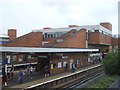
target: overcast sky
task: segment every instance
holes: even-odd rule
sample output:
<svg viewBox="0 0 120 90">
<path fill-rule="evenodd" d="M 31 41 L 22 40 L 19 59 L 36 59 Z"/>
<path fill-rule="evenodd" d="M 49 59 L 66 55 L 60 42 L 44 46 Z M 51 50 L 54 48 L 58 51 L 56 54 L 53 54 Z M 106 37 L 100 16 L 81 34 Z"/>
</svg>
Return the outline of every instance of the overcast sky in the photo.
<svg viewBox="0 0 120 90">
<path fill-rule="evenodd" d="M 17 29 L 17 36 L 20 36 L 30 32 L 33 30 L 37 29 L 41 29 L 45 27 L 58 28 L 62 27 L 66 27 L 69 25 L 80 25 L 78 26 L 85 25 L 99 25 L 100 22 L 110 22 L 113 26 L 113 34 L 117 34 L 118 32 L 118 1 L 120 0 L 0 0 L 0 30 L 3 32 L 0 32 L 1 33 L 7 34 L 7 29 L 12 29 L 10 28 Z"/>
</svg>

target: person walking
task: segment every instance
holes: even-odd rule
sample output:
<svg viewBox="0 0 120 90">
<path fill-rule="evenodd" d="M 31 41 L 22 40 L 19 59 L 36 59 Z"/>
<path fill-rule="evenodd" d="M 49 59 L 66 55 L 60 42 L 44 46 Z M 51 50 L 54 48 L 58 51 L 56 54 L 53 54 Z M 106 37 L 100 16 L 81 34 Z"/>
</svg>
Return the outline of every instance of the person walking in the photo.
<svg viewBox="0 0 120 90">
<path fill-rule="evenodd" d="M 32 79 L 33 67 L 31 65 L 29 69 L 30 75 L 31 80 Z"/>
<path fill-rule="evenodd" d="M 11 71 L 11 79 L 13 79 L 14 73 L 14 66 L 12 64 Z"/>
<path fill-rule="evenodd" d="M 75 70 L 75 65 L 76 64 L 72 63 L 72 71 L 74 74 Z"/>
<path fill-rule="evenodd" d="M 22 68 L 19 73 L 19 78 L 18 79 L 21 85 L 23 82 L 23 77 L 24 71 L 23 73 Z"/>
<path fill-rule="evenodd" d="M 8 78 L 6 73 L 4 73 L 3 76 L 3 84 L 5 88 L 7 85 L 7 78 Z"/>
<path fill-rule="evenodd" d="M 31 65 L 27 66 L 27 74 L 30 78 L 30 66 Z"/>
<path fill-rule="evenodd" d="M 66 62 L 66 72 L 68 69 L 68 64 Z"/>
<path fill-rule="evenodd" d="M 45 69 L 45 76 L 44 77 L 50 76 L 49 75 L 49 68 L 46 64 Z"/>
<path fill-rule="evenodd" d="M 8 66 L 7 73 L 8 79 L 10 79 L 11 68 L 9 67 Z"/>
</svg>

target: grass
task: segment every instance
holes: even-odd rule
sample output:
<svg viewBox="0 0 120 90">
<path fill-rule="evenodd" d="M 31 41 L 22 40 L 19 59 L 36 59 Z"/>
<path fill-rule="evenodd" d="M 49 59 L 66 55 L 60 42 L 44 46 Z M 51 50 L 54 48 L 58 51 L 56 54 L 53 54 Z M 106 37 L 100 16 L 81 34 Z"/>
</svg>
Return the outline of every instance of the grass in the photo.
<svg viewBox="0 0 120 90">
<path fill-rule="evenodd" d="M 116 75 L 110 76 L 106 75 L 104 77 L 91 85 L 90 85 L 86 88 L 107 88 L 119 77 Z"/>
</svg>

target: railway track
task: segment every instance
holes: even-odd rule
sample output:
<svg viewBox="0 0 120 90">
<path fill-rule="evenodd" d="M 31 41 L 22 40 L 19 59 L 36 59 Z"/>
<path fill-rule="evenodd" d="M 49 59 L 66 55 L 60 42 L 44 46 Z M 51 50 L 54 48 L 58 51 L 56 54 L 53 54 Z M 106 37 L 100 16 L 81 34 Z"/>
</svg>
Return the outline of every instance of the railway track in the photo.
<svg viewBox="0 0 120 90">
<path fill-rule="evenodd" d="M 91 74 L 91 76 L 89 76 L 89 75 L 84 77 L 83 79 L 79 79 L 77 83 L 76 81 L 76 84 L 72 84 L 71 86 L 68 85 L 66 89 L 77 88 L 84 88 L 84 86 L 85 86 L 91 82 L 95 80 L 93 79 L 95 79 L 103 75 L 104 73 L 104 71 L 100 72 Z"/>
<path fill-rule="evenodd" d="M 77 78 L 73 79 L 69 81 L 53 87 L 51 88 L 63 88 L 67 90 L 68 89 L 75 88 L 79 88 L 85 85 L 91 81 L 92 81 L 96 78 L 103 74 L 104 72 L 102 68 L 100 69 L 99 70 L 88 73 L 85 74 Z"/>
<path fill-rule="evenodd" d="M 29 87 L 25 88 L 25 90 L 37 90 L 45 88 L 51 88 L 58 89 L 56 88 L 66 89 L 75 88 L 89 81 L 90 80 L 91 80 L 96 77 L 103 73 L 103 67 L 102 69 L 101 65 L 97 65 L 97 66 L 92 67 L 84 70 L 73 73 L 62 77 L 58 78 L 48 81 L 34 85 Z"/>
</svg>

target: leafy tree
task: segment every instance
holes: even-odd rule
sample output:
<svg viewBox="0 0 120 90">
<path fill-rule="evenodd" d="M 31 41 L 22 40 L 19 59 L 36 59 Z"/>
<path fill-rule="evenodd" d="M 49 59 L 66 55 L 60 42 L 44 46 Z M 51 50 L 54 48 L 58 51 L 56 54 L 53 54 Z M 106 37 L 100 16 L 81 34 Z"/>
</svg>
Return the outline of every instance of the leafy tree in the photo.
<svg viewBox="0 0 120 90">
<path fill-rule="evenodd" d="M 110 75 L 114 75 L 115 74 L 120 75 L 120 53 L 119 55 L 120 49 L 120 43 L 119 46 L 118 50 L 114 52 L 108 53 L 107 54 L 104 59 L 102 63 L 103 66 L 106 74 Z"/>
</svg>

